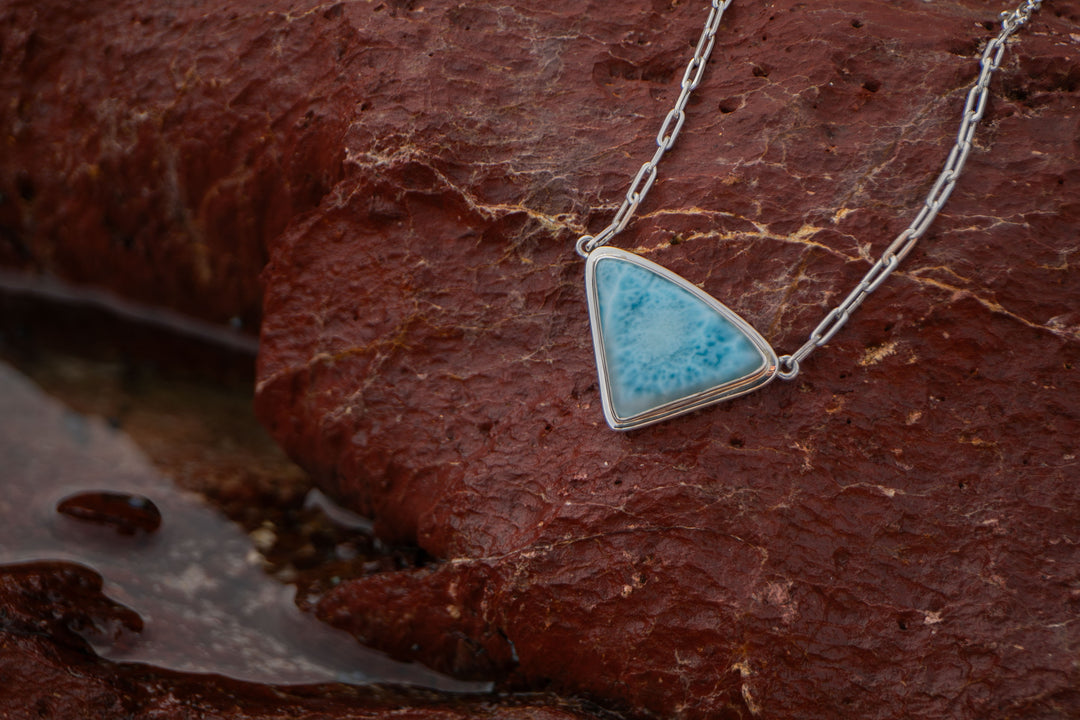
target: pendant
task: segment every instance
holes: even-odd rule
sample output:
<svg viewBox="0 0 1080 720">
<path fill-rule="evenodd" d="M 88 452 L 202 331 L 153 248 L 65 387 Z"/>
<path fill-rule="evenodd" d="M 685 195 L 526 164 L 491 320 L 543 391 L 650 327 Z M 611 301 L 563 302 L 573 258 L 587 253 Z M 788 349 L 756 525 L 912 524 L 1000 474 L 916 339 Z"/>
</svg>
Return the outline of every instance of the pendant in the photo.
<svg viewBox="0 0 1080 720">
<path fill-rule="evenodd" d="M 734 312 L 685 279 L 659 265 L 627 251 L 604 246 L 589 252 L 586 263 L 586 291 L 604 415 L 613 430 L 629 430 L 669 419 L 764 386 L 778 374 L 778 356 L 765 339 Z"/>
</svg>

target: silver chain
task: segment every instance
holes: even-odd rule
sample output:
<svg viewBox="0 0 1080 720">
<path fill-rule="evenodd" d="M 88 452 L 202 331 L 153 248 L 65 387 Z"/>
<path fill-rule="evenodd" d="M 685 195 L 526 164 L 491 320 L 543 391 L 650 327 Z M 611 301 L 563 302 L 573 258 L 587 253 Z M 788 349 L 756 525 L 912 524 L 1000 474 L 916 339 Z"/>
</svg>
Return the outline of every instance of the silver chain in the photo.
<svg viewBox="0 0 1080 720">
<path fill-rule="evenodd" d="M 849 295 L 841 303 L 831 310 L 811 333 L 807 341 L 793 353 L 779 358 L 781 378 L 792 379 L 798 374 L 800 364 L 813 350 L 826 344 L 847 321 L 854 310 L 887 279 L 925 233 L 944 205 L 955 186 L 972 147 L 972 141 L 976 128 L 984 113 L 989 95 L 988 87 L 993 73 L 999 67 L 1005 48 L 1006 39 L 1028 22 L 1043 0 L 1026 0 L 1021 6 L 1011 12 L 1001 13 L 1002 26 L 998 35 L 987 43 L 979 62 L 980 72 L 977 80 L 968 93 L 956 141 L 949 153 L 943 168 L 927 196 L 921 209 L 908 227 L 896 237 Z"/>
<path fill-rule="evenodd" d="M 908 227 L 893 240 L 851 293 L 825 316 L 798 350 L 779 358 L 779 376 L 790 380 L 798 375 L 801 361 L 817 348 L 826 344 L 847 321 L 854 310 L 888 278 L 926 232 L 953 190 L 972 147 L 973 136 L 986 108 L 991 77 L 1001 62 L 1008 38 L 1029 21 L 1044 0 L 1025 0 L 1016 10 L 1001 13 L 1001 29 L 997 36 L 989 41 L 979 61 L 980 74 L 967 95 L 959 130 L 943 168 L 925 200 L 923 206 Z M 657 136 L 658 148 L 651 160 L 643 164 L 634 179 L 619 210 L 610 224 L 594 236 L 584 234 L 575 245 L 582 256 L 607 243 L 627 226 L 632 216 L 656 180 L 658 162 L 673 145 L 685 121 L 685 107 L 692 92 L 700 83 L 723 13 L 733 0 L 712 0 L 709 15 L 694 54 L 684 74 L 678 100 L 665 119 Z"/>
<path fill-rule="evenodd" d="M 691 95 L 700 83 L 709 57 L 713 49 L 716 35 L 724 12 L 733 0 L 711 0 L 711 7 L 693 56 L 685 69 L 681 84 L 681 90 L 674 106 L 666 116 L 656 137 L 657 149 L 651 159 L 642 165 L 626 193 L 621 206 L 608 226 L 594 236 L 585 235 L 578 239 L 576 246 L 578 252 L 583 258 L 596 248 L 606 244 L 625 228 L 657 179 L 658 165 L 666 152 L 672 148 L 685 123 L 686 117 L 685 109 Z"/>
</svg>

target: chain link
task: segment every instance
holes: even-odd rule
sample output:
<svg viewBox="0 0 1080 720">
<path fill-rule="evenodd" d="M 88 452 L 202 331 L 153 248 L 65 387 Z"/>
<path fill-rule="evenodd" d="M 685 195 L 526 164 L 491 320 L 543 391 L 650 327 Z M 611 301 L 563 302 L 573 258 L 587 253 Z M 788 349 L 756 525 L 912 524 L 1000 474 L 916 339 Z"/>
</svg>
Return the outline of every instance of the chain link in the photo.
<svg viewBox="0 0 1080 720">
<path fill-rule="evenodd" d="M 665 153 L 673 147 L 685 123 L 686 117 L 685 109 L 691 95 L 701 82 L 708 59 L 711 54 L 722 17 L 732 0 L 711 0 L 710 11 L 692 57 L 685 70 L 681 83 L 681 90 L 674 106 L 666 116 L 656 137 L 657 149 L 651 159 L 642 165 L 626 193 L 621 206 L 608 226 L 595 235 L 583 235 L 576 243 L 577 252 L 584 258 L 593 250 L 607 243 L 625 228 L 657 179 L 658 165 Z"/>
<path fill-rule="evenodd" d="M 1026 0 L 1016 10 L 1001 13 L 1002 26 L 998 35 L 989 41 L 979 61 L 980 72 L 977 80 L 967 94 L 962 118 L 955 143 L 949 153 L 943 168 L 925 200 L 923 206 L 907 228 L 896 237 L 845 300 L 831 310 L 811 333 L 807 341 L 795 352 L 779 358 L 780 368 L 778 374 L 781 378 L 792 379 L 798 375 L 801 361 L 817 348 L 827 344 L 846 322 L 857 307 L 886 280 L 926 232 L 952 192 L 972 148 L 972 141 L 976 128 L 984 113 L 989 95 L 989 85 L 992 75 L 1000 65 L 1008 38 L 1031 19 L 1034 12 L 1038 10 L 1043 0 Z"/>
</svg>

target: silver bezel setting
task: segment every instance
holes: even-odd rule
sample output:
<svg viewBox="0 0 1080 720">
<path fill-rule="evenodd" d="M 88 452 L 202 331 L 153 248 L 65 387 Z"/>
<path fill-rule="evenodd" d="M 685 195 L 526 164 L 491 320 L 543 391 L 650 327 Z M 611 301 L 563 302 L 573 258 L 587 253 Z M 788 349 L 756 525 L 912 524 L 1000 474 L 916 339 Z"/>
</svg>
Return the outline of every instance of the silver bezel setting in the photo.
<svg viewBox="0 0 1080 720">
<path fill-rule="evenodd" d="M 612 429 L 623 431 L 642 427 L 682 415 L 715 403 L 740 396 L 762 387 L 776 377 L 779 366 L 777 355 L 771 346 L 756 330 L 733 311 L 686 279 L 657 264 L 630 252 L 605 245 L 590 252 L 586 261 L 586 290 L 590 322 L 605 418 Z M 621 417 L 616 414 L 611 399 L 612 394 L 602 331 L 596 279 L 596 265 L 606 258 L 615 259 L 635 264 L 666 279 L 689 292 L 724 317 L 743 333 L 760 353 L 762 362 L 758 369 L 742 377 L 684 397 L 629 417 Z"/>
</svg>

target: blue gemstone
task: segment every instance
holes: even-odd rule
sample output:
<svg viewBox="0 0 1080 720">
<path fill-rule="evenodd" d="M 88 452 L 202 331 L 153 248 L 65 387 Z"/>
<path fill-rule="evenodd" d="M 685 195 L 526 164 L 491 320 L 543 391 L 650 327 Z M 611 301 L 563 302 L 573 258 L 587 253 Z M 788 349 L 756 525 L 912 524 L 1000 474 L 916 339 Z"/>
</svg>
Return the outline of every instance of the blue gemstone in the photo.
<svg viewBox="0 0 1080 720">
<path fill-rule="evenodd" d="M 681 399 L 743 378 L 762 369 L 766 361 L 765 356 L 736 324 L 707 302 L 676 282 L 634 262 L 617 257 L 601 257 L 595 264 L 595 288 L 600 327 L 612 407 L 619 418 L 629 418 Z"/>
</svg>

